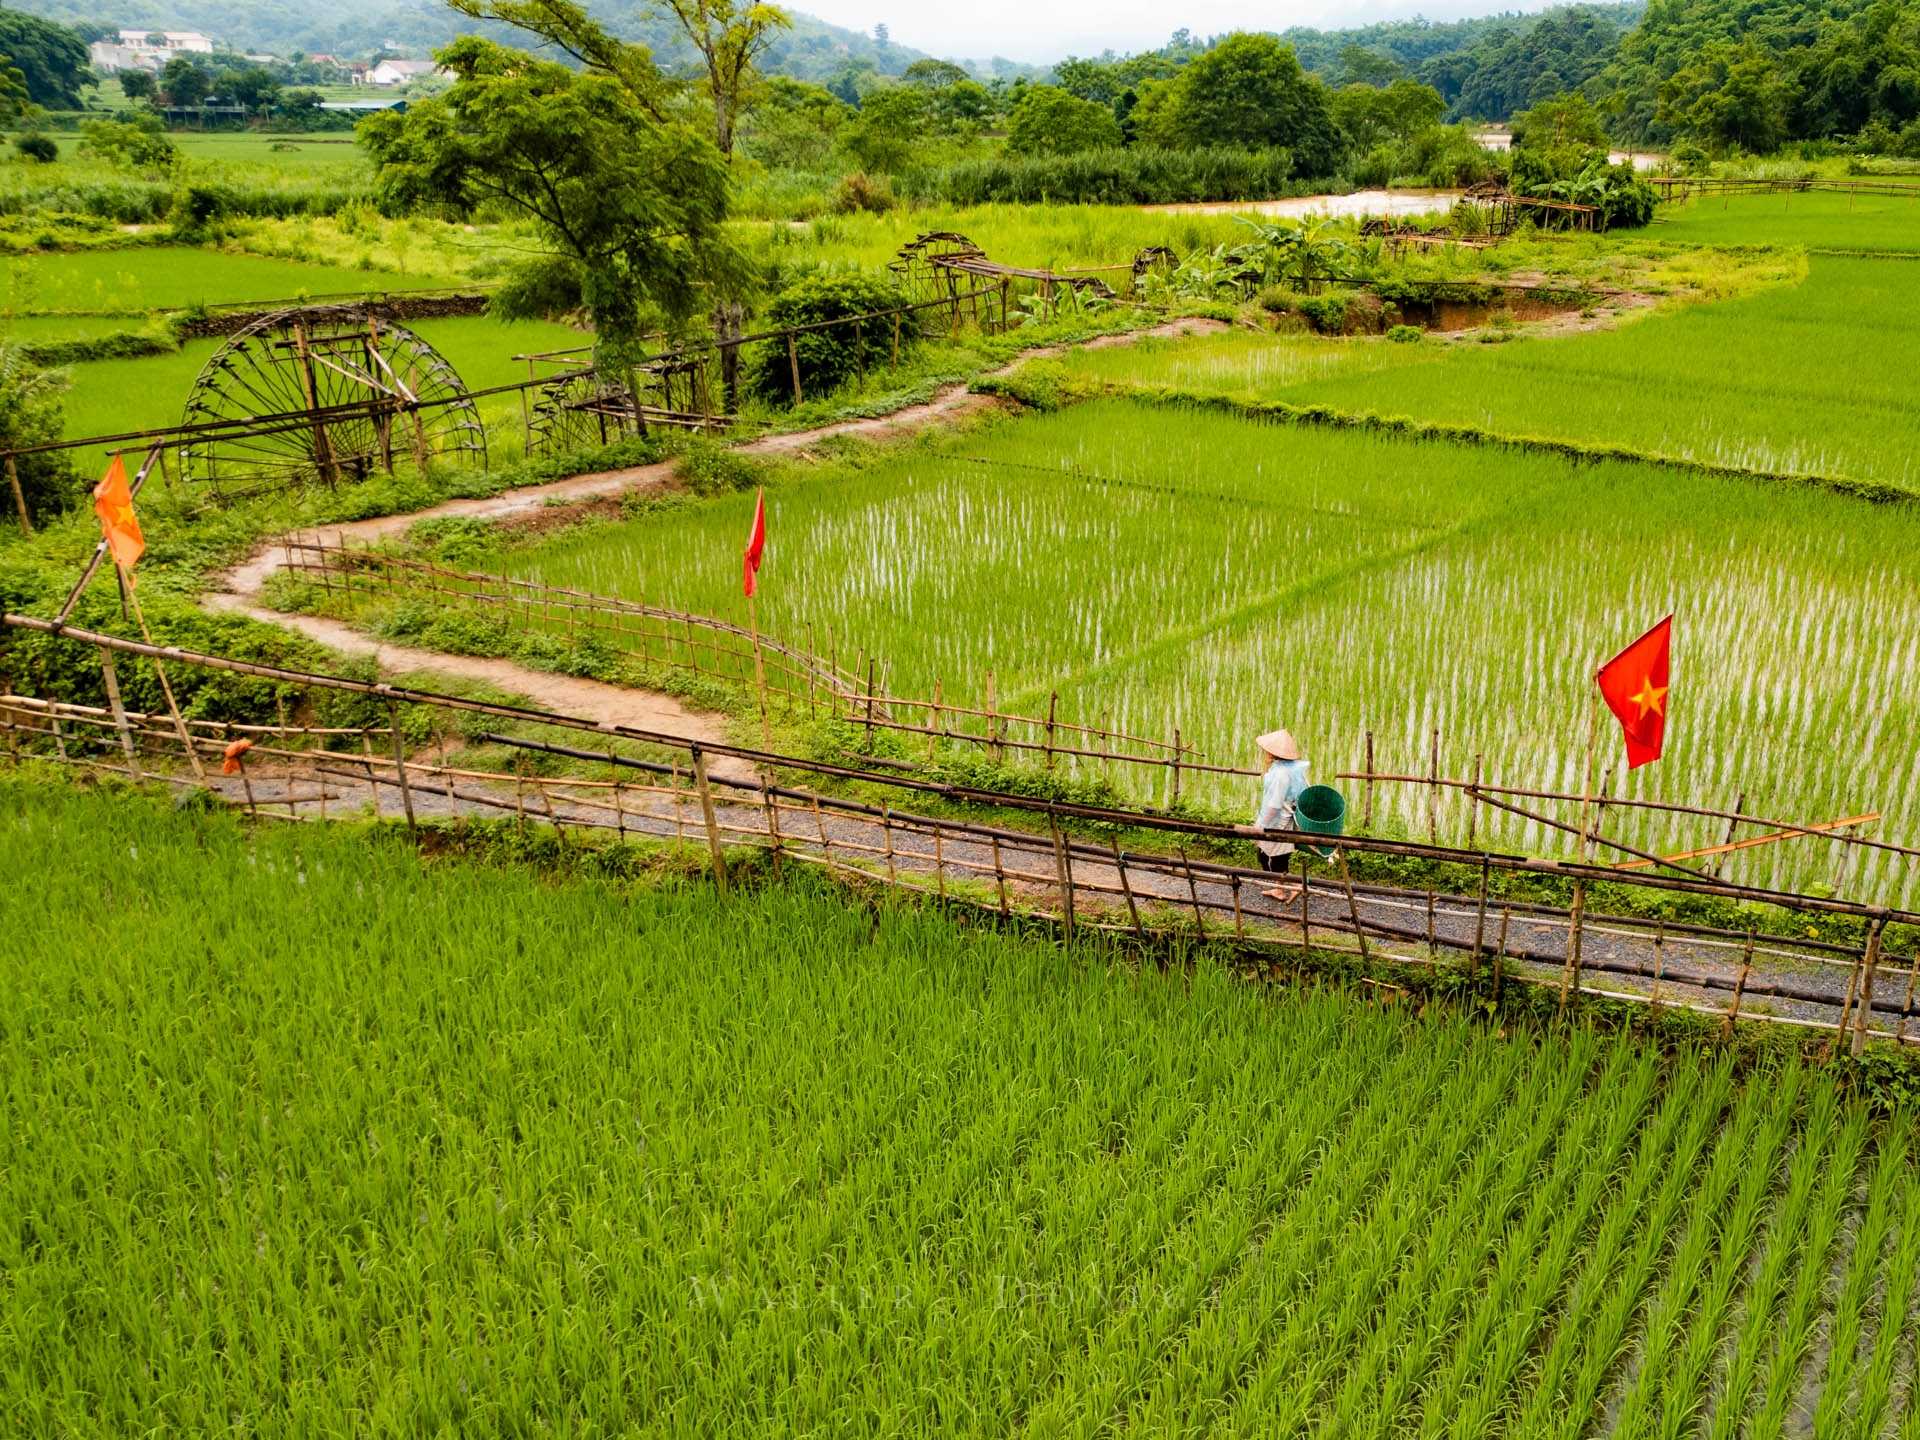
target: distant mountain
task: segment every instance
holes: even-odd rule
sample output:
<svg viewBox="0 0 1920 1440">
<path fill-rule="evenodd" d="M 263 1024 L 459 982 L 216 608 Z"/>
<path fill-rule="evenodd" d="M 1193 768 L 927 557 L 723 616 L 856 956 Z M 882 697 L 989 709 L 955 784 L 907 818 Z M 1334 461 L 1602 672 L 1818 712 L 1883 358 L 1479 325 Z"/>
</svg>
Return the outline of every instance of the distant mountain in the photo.
<svg viewBox="0 0 1920 1440">
<path fill-rule="evenodd" d="M 197 30 L 235 50 L 287 55 L 296 52 L 360 58 L 384 48 L 419 56 L 474 28 L 506 40 L 516 33 L 499 27 L 476 27 L 435 0 L 236 0 L 11 0 L 9 7 L 69 24 Z M 793 28 L 777 39 L 767 58 L 770 71 L 815 80 L 835 73 L 849 63 L 869 63 L 882 74 L 896 74 L 924 53 L 795 13 Z M 693 53 L 672 23 L 655 18 L 639 0 L 588 0 L 588 8 L 619 35 L 648 45 L 663 64 L 674 66 L 691 62 Z"/>
</svg>

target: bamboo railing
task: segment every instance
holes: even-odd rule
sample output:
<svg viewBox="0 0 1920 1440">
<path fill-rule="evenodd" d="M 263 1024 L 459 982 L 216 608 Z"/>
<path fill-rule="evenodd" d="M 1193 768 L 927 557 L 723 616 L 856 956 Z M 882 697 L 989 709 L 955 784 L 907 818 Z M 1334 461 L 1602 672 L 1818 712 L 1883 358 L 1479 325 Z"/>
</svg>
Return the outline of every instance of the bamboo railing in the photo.
<svg viewBox="0 0 1920 1440">
<path fill-rule="evenodd" d="M 1895 959 L 1889 926 L 1907 946 L 1920 914 L 1833 897 L 1766 891 L 1691 874 L 1665 874 L 1370 837 L 1281 834 L 1316 850 L 1299 895 L 1276 905 L 1260 892 L 1273 878 L 1247 867 L 1194 856 L 1194 848 L 1261 837 L 1259 831 L 1141 811 L 1068 804 L 610 725 L 553 712 L 203 655 L 63 626 L 65 636 L 108 653 L 275 680 L 300 691 L 292 710 L 329 691 L 383 701 L 390 724 L 362 729 L 229 725 L 12 695 L 0 696 L 0 722 L 9 755 L 211 789 L 256 814 L 303 820 L 398 799 L 410 824 L 430 815 L 513 814 L 520 820 L 704 844 L 724 887 L 730 847 L 766 850 L 775 866 L 794 861 L 1061 926 L 1162 939 L 1173 933 L 1230 942 L 1262 964 L 1283 964 L 1292 950 L 1346 950 L 1366 964 L 1491 968 L 1492 982 L 1544 986 L 1558 993 L 1713 1014 L 1730 1030 L 1744 1020 L 1825 1029 L 1856 1054 L 1871 1038 L 1920 1044 L 1913 1022 L 1920 955 Z M 1687 925 L 1594 909 L 1589 888 L 1603 881 L 1630 891 L 1725 898 L 1817 920 L 1850 919 L 1860 940 Z M 465 731 L 471 742 L 576 768 L 565 776 L 456 767 L 444 753 L 407 745 L 399 705 L 592 736 L 591 749 L 523 733 Z M 1354 880 L 1349 857 L 1369 855 L 1450 863 L 1479 881 L 1459 894 L 1370 885 Z M 1489 882 L 1494 873 L 1529 874 L 1573 882 L 1571 905 L 1498 900 Z M 1032 829 L 913 812 L 912 796 L 1027 818 Z M 1158 836 L 1155 849 L 1125 849 L 1075 833 L 1085 823 Z M 180 772 L 186 750 L 235 764 L 235 774 L 196 780 Z M 821 787 L 851 781 L 903 804 L 856 800 Z M 4 623 L 45 633 L 55 623 L 9 614 Z"/>
</svg>

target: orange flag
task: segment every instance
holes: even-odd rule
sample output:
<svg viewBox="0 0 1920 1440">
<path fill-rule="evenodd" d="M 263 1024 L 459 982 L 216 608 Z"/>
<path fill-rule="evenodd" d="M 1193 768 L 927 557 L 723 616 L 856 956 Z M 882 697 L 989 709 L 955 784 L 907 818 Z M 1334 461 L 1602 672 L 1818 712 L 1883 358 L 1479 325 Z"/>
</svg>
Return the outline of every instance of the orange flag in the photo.
<svg viewBox="0 0 1920 1440">
<path fill-rule="evenodd" d="M 1630 770 L 1661 758 L 1668 705 L 1671 614 L 1602 667 L 1595 677 L 1607 704 L 1623 728 Z"/>
<path fill-rule="evenodd" d="M 130 579 L 133 568 L 144 553 L 144 539 L 134 508 L 130 487 L 120 456 L 115 454 L 105 474 L 93 491 L 95 513 L 101 524 L 106 542 L 117 566 Z"/>
</svg>

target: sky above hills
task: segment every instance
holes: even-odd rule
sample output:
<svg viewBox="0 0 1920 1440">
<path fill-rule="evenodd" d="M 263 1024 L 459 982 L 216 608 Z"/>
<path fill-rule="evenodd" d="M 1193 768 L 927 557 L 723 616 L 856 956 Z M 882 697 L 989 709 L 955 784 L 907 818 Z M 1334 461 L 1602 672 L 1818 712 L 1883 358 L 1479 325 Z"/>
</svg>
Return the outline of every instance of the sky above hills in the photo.
<svg viewBox="0 0 1920 1440">
<path fill-rule="evenodd" d="M 1071 54 L 1097 54 L 1109 48 L 1126 51 L 1161 45 L 1179 25 L 1202 37 L 1237 29 L 1280 31 L 1295 26 L 1342 28 L 1421 15 L 1433 20 L 1453 20 L 1506 10 L 1529 11 L 1542 8 L 1547 0 L 1511 0 L 1506 4 L 1479 0 L 1285 0 L 1186 0 L 1171 9 L 1161 0 L 964 0 L 804 0 L 796 7 L 834 24 L 869 32 L 876 23 L 888 24 L 893 42 L 943 56 L 978 59 L 998 56 L 1041 64 Z"/>
</svg>

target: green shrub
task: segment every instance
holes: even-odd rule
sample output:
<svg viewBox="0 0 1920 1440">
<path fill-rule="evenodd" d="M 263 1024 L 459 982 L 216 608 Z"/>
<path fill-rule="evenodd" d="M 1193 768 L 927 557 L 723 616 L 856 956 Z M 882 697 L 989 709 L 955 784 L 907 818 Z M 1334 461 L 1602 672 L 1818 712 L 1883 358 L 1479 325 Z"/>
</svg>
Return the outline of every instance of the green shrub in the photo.
<svg viewBox="0 0 1920 1440">
<path fill-rule="evenodd" d="M 113 165 L 143 171 L 157 171 L 169 168 L 176 156 L 176 149 L 165 133 L 159 116 L 144 111 L 131 121 L 100 119 L 82 123 L 80 150 Z"/>
<path fill-rule="evenodd" d="M 875 177 L 863 171 L 844 176 L 833 192 L 830 207 L 835 214 L 865 213 L 884 214 L 894 209 L 897 203 L 891 183 L 885 176 Z"/>
<path fill-rule="evenodd" d="M 41 133 L 26 133 L 15 137 L 13 144 L 15 149 L 23 158 L 41 164 L 51 163 L 59 159 L 59 146 L 52 137 Z"/>
<path fill-rule="evenodd" d="M 44 369 L 16 345 L 0 342 L 0 446 L 11 448 L 45 443 L 63 438 L 65 376 L 61 372 Z M 30 518 L 39 524 L 75 506 L 84 492 L 84 483 L 73 471 L 67 451 L 19 456 L 15 467 Z M 0 522 L 11 528 L 14 503 L 10 486 L 0 486 Z"/>
<path fill-rule="evenodd" d="M 1386 333 L 1386 338 L 1396 343 L 1419 343 L 1423 338 L 1423 332 L 1417 327 L 1406 324 L 1398 324 L 1391 327 Z"/>
<path fill-rule="evenodd" d="M 891 356 L 893 327 L 883 319 L 859 325 L 848 324 L 810 330 L 795 337 L 792 353 L 782 340 L 759 345 L 749 365 L 748 388 L 753 394 L 776 404 L 793 404 L 793 372 L 796 361 L 803 394 L 816 395 L 833 390 L 865 370 L 886 364 Z M 891 277 L 851 272 L 808 276 L 784 289 L 765 313 L 767 328 L 778 330 L 896 309 L 910 304 L 909 297 Z M 902 344 L 915 332 L 911 324 L 902 325 Z"/>
<path fill-rule="evenodd" d="M 1351 297 L 1343 292 L 1325 295 L 1300 297 L 1295 308 L 1314 331 L 1324 334 L 1343 334 L 1347 328 Z"/>
</svg>

